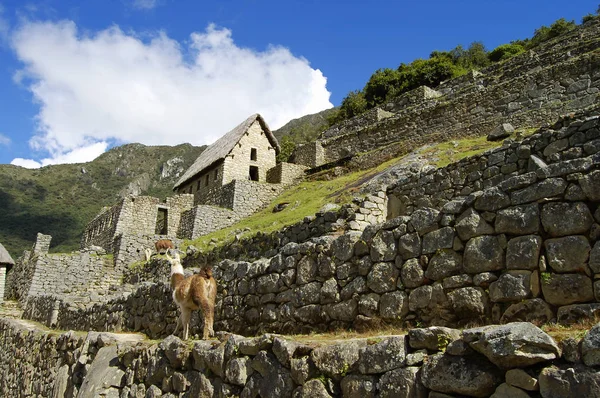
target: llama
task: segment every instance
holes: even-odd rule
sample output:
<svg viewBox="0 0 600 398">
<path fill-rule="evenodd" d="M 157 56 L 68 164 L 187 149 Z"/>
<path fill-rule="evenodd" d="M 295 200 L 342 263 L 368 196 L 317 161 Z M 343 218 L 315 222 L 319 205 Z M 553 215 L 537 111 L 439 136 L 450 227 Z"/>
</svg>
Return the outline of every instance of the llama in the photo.
<svg viewBox="0 0 600 398">
<path fill-rule="evenodd" d="M 181 313 L 178 319 L 174 335 L 179 330 L 180 324 L 183 328 L 183 340 L 187 340 L 189 332 L 189 325 L 192 311 L 202 309 L 204 323 L 203 332 L 203 339 L 207 339 L 214 334 L 213 326 L 215 301 L 217 289 L 216 282 L 212 275 L 212 271 L 210 267 L 204 267 L 200 273 L 185 277 L 179 255 L 176 251 L 174 257 L 170 257 L 168 250 L 166 256 L 171 266 L 170 276 L 172 280 L 170 284 L 173 291 L 173 299 L 180 309 Z"/>
<path fill-rule="evenodd" d="M 173 242 L 169 239 L 161 239 L 155 242 L 155 246 L 157 253 L 162 254 L 166 253 L 169 249 L 174 249 L 174 247 Z"/>
</svg>

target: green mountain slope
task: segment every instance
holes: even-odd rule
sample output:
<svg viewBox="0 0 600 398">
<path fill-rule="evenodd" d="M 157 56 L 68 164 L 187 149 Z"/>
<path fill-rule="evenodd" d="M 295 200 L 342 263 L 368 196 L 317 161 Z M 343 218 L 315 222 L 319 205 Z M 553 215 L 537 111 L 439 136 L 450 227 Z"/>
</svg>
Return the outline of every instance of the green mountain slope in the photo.
<svg viewBox="0 0 600 398">
<path fill-rule="evenodd" d="M 53 235 L 51 251 L 66 252 L 78 249 L 81 236 L 86 224 L 105 206 L 111 206 L 121 197 L 131 193 L 158 197 L 162 199 L 172 194 L 171 188 L 179 177 L 193 162 L 205 147 L 196 147 L 189 144 L 174 146 L 146 146 L 139 144 L 129 144 L 112 149 L 91 162 L 80 164 L 68 164 L 48 166 L 38 169 L 28 169 L 11 165 L 0 165 L 0 241 L 15 259 L 26 249 L 30 249 L 38 232 Z"/>
<path fill-rule="evenodd" d="M 282 140 L 284 136 L 289 136 L 294 143 L 305 143 L 315 141 L 318 135 L 327 128 L 328 124 L 327 117 L 338 111 L 338 108 L 330 108 L 315 114 L 308 115 L 292 120 L 280 128 L 273 131 L 274 136 L 280 141 Z"/>
</svg>

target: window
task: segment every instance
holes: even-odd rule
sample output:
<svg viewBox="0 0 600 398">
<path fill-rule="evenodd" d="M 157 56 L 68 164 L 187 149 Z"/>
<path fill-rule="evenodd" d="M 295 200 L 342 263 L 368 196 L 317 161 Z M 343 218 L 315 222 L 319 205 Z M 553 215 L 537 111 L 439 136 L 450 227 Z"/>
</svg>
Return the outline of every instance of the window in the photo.
<svg viewBox="0 0 600 398">
<path fill-rule="evenodd" d="M 250 166 L 249 169 L 249 179 L 253 181 L 259 181 L 259 172 L 258 167 L 254 166 Z"/>
<path fill-rule="evenodd" d="M 250 160 L 255 161 L 257 160 L 257 149 L 255 148 L 251 148 Z"/>
<path fill-rule="evenodd" d="M 166 235 L 168 232 L 168 210 L 163 208 L 159 208 L 157 214 L 155 230 L 155 234 L 160 235 Z M 191 186 L 190 189 L 191 191 Z"/>
</svg>

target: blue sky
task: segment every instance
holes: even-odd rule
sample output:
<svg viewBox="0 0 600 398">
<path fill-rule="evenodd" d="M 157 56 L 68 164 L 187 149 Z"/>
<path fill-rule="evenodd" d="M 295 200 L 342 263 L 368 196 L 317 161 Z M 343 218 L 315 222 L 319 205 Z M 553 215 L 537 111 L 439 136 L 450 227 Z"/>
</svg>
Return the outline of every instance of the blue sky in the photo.
<svg viewBox="0 0 600 398">
<path fill-rule="evenodd" d="M 490 2 L 469 0 L 404 1 L 244 0 L 203 1 L 173 0 L 0 0 L 0 162 L 32 167 L 57 163 L 89 161 L 112 146 L 130 142 L 140 142 L 148 145 L 209 144 L 253 113 L 260 112 L 273 128 L 278 128 L 289 120 L 339 104 L 349 91 L 362 88 L 375 69 L 386 67 L 394 68 L 417 58 L 427 58 L 431 50 L 448 50 L 461 43 L 465 47 L 474 41 L 482 41 L 488 50 L 515 39 L 531 37 L 535 29 L 562 17 L 580 22 L 582 16 L 597 9 L 599 1 L 515 0 Z"/>
</svg>

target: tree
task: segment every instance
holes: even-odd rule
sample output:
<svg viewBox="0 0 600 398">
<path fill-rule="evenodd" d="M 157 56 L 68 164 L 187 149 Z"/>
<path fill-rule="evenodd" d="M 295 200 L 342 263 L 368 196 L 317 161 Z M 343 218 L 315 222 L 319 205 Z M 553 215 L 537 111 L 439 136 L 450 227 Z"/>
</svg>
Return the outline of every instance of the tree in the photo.
<svg viewBox="0 0 600 398">
<path fill-rule="evenodd" d="M 400 74 L 397 70 L 386 68 L 382 69 L 379 69 L 371 76 L 364 89 L 364 97 L 369 108 L 374 107 L 382 103 L 387 99 L 393 97 L 397 91 L 400 84 Z"/>
<path fill-rule="evenodd" d="M 276 158 L 277 163 L 283 162 L 287 162 L 289 158 L 295 149 L 296 145 L 290 135 L 286 135 L 281 138 L 280 144 L 280 151 Z"/>
<path fill-rule="evenodd" d="M 516 44 L 510 43 L 512 44 L 503 44 L 497 47 L 489 53 L 489 57 L 490 61 L 494 62 L 498 62 L 512 57 L 525 51 L 524 47 L 520 44 Z"/>
</svg>

